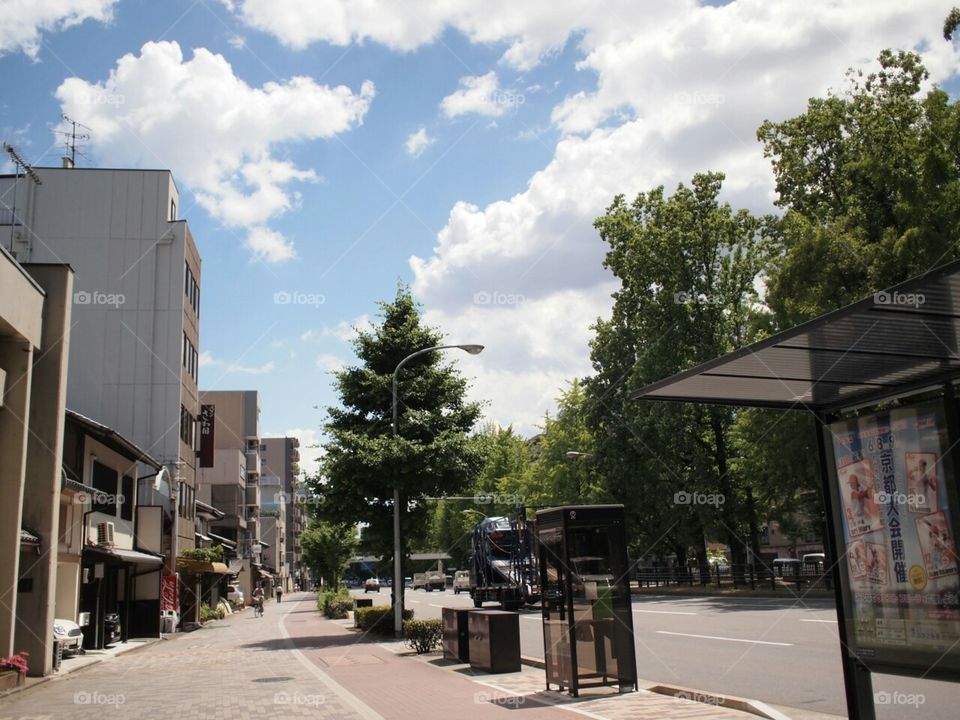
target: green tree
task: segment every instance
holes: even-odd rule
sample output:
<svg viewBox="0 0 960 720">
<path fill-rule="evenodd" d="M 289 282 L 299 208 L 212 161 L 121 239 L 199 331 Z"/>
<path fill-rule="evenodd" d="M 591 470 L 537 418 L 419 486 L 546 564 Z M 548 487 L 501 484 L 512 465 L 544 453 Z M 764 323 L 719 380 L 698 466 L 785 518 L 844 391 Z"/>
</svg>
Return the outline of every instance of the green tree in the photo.
<svg viewBox="0 0 960 720">
<path fill-rule="evenodd" d="M 639 195 L 631 205 L 620 195 L 595 224 L 609 248 L 604 265 L 621 281 L 610 320 L 598 320 L 591 352 L 596 374 L 588 383 L 588 412 L 594 438 L 598 472 L 605 478 L 607 494 L 625 504 L 630 525 L 634 528 L 633 550 L 638 556 L 675 554 L 682 564 L 691 545 L 703 567 L 707 562 L 704 535 L 724 540 L 732 548 L 735 563 L 744 561 L 743 513 L 730 459 L 733 411 L 717 406 L 678 405 L 630 400 L 631 391 L 740 346 L 752 339 L 754 310 L 758 301 L 755 285 L 768 257 L 767 223 L 744 210 L 736 211 L 718 200 L 723 178 L 722 174 L 696 174 L 691 188 L 681 184 L 672 196 L 666 198 L 662 187 Z M 715 496 L 715 504 L 683 504 L 694 492 Z"/>
<path fill-rule="evenodd" d="M 335 373 L 335 382 L 341 405 L 329 408 L 328 439 L 319 475 L 310 482 L 313 492 L 322 498 L 319 516 L 332 521 L 354 524 L 364 523 L 363 549 L 386 560 L 393 557 L 393 488 L 399 487 L 404 549 L 423 544 L 429 530 L 428 516 L 431 505 L 423 497 L 460 494 L 469 485 L 480 467 L 480 455 L 467 436 L 480 414 L 479 405 L 465 401 L 467 383 L 453 365 L 445 363 L 440 352 L 427 353 L 412 360 L 401 370 L 398 380 L 399 413 L 398 438 L 392 437 L 392 381 L 395 367 L 412 352 L 442 344 L 443 337 L 439 330 L 422 325 L 419 309 L 407 288 L 400 286 L 392 303 L 381 303 L 380 323 L 372 329 L 360 331 L 352 344 L 361 364 Z"/>
<path fill-rule="evenodd" d="M 301 537 L 302 561 L 314 575 L 323 579 L 324 585 L 338 590 L 342 574 L 358 546 L 357 528 L 350 524 L 313 521 Z"/>
<path fill-rule="evenodd" d="M 847 93 L 809 100 L 806 113 L 782 122 L 767 121 L 757 130 L 766 155 L 772 159 L 779 205 L 786 210 L 778 231 L 783 251 L 770 275 L 766 299 L 780 327 L 787 327 L 858 299 L 956 258 L 960 215 L 960 110 L 940 87 L 920 92 L 928 73 L 915 53 L 885 50 L 879 55 L 880 70 L 868 75 L 850 70 Z"/>
</svg>

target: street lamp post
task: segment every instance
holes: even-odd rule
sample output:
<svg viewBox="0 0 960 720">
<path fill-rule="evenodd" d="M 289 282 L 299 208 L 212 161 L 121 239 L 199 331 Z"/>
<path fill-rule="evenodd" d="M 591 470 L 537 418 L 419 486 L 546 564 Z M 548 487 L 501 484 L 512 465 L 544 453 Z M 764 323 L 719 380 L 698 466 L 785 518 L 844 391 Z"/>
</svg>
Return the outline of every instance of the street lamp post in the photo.
<svg viewBox="0 0 960 720">
<path fill-rule="evenodd" d="M 399 638 L 402 634 L 403 586 L 401 548 L 401 524 L 398 468 L 395 467 L 395 478 L 393 498 L 394 544 L 394 576 L 393 581 L 394 623 L 395 635 Z M 427 353 L 447 349 L 460 349 L 472 355 L 479 354 L 484 348 L 483 345 L 445 345 L 430 347 L 411 353 L 400 361 L 394 370 L 392 385 L 392 433 L 394 438 L 398 438 L 398 391 L 397 384 L 399 371 L 409 361 L 414 358 Z"/>
</svg>

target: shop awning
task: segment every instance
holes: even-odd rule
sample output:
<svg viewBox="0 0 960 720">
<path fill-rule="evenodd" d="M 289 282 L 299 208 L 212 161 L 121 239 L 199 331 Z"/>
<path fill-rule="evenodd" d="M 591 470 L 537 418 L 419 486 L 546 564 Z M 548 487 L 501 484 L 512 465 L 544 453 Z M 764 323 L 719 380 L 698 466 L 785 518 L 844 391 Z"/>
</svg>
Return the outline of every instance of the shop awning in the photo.
<svg viewBox="0 0 960 720">
<path fill-rule="evenodd" d="M 133 550 L 117 548 L 107 548 L 100 546 L 84 548 L 84 554 L 88 553 L 102 556 L 106 559 L 124 563 L 152 566 L 159 566 L 163 564 L 164 560 L 163 556 Z"/>
<path fill-rule="evenodd" d="M 238 546 L 236 542 L 227 538 L 208 531 L 207 535 L 213 540 L 221 544 L 225 547 L 230 549 L 234 549 Z"/>
<path fill-rule="evenodd" d="M 773 408 L 830 411 L 869 403 L 897 394 L 914 392 L 946 382 L 960 375 L 960 261 L 956 261 L 860 301 L 633 392 L 632 399 L 712 403 Z"/>
<path fill-rule="evenodd" d="M 194 574 L 216 574 L 221 575 L 229 573 L 229 568 L 225 563 L 219 562 L 211 562 L 182 557 L 177 557 L 177 567 L 178 571 Z"/>
</svg>

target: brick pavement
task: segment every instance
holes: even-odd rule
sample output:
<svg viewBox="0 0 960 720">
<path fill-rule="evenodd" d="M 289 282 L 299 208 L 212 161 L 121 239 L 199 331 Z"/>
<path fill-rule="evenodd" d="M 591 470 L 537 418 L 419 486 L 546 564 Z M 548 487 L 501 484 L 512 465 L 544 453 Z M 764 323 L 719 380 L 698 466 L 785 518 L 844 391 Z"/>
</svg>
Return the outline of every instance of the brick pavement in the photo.
<svg viewBox="0 0 960 720">
<path fill-rule="evenodd" d="M 756 717 L 744 713 L 645 692 L 575 700 L 563 694 L 543 691 L 543 671 L 525 667 L 520 673 L 493 675 L 476 673 L 467 666 L 444 662 L 435 654 L 418 657 L 406 654 L 400 644 L 366 637 L 340 623 L 324 619 L 316 612 L 314 594 L 295 594 L 282 604 L 268 603 L 265 618 L 254 618 L 250 609 L 203 628 L 129 652 L 0 700 L 0 720 L 61 720 L 64 716 L 81 720 L 104 720 L 111 717 L 190 720 L 250 720 L 254 718 L 384 719 L 459 720 L 518 717 L 509 713 L 523 709 L 522 720 L 550 720 L 589 717 L 598 719 L 739 720 Z"/>
</svg>

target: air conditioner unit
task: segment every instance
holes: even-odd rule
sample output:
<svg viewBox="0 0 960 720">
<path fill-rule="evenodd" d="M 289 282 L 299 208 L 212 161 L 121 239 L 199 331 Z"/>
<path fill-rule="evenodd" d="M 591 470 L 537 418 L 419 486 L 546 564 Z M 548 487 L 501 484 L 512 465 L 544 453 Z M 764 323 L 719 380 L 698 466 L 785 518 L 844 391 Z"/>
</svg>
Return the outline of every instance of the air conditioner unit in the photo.
<svg viewBox="0 0 960 720">
<path fill-rule="evenodd" d="M 97 524 L 97 545 L 112 546 L 116 543 L 114 542 L 115 525 L 113 522 L 102 522 Z"/>
</svg>

